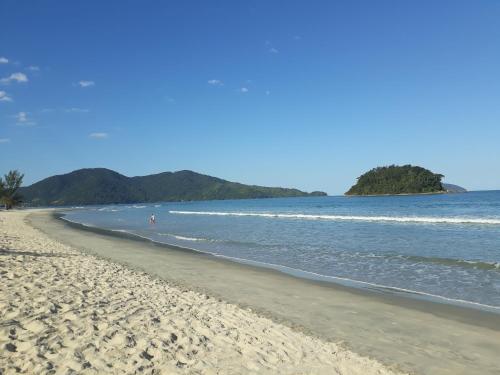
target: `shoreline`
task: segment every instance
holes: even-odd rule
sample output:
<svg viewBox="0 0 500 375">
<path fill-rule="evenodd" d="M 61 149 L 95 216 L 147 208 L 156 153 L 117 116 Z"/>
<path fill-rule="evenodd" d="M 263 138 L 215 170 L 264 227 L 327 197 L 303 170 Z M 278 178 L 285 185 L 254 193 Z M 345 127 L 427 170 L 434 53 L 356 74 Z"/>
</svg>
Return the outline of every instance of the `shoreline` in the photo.
<svg viewBox="0 0 500 375">
<path fill-rule="evenodd" d="M 384 194 L 346 194 L 345 192 L 343 196 L 348 197 L 374 197 L 395 196 L 410 196 L 431 195 L 452 194 L 461 194 L 447 191 L 435 191 L 437 192 L 417 193 L 402 193 L 392 194 L 388 193 Z M 460 192 L 463 193 L 467 193 L 468 191 L 464 192 Z"/>
<path fill-rule="evenodd" d="M 343 288 L 352 293 L 360 293 L 366 296 L 378 296 L 387 303 L 412 304 L 412 301 L 420 301 L 447 306 L 454 306 L 465 311 L 469 309 L 500 315 L 500 307 L 464 300 L 450 298 L 443 296 L 390 286 L 383 285 L 340 277 L 317 274 L 312 272 L 271 263 L 266 263 L 228 256 L 214 254 L 210 252 L 188 247 L 175 245 L 150 239 L 127 231 L 107 229 L 75 222 L 64 218 L 64 212 L 59 211 L 53 212 L 52 217 L 63 222 L 76 229 L 119 238 L 124 238 L 140 242 L 151 243 L 169 250 L 183 251 L 210 257 L 223 261 L 227 261 L 268 270 L 306 281 L 316 282 L 328 286 Z M 419 308 L 425 311 L 432 310 L 428 308 L 422 308 L 418 303 L 413 303 L 414 308 Z"/>
<path fill-rule="evenodd" d="M 242 264 L 205 254 L 191 253 L 168 245 L 160 246 L 147 240 L 124 238 L 122 233 L 97 233 L 101 229 L 94 228 L 84 229 L 71 227 L 71 223 L 47 217 L 53 213 L 30 214 L 30 222 L 50 236 L 79 249 L 142 271 L 176 285 L 205 293 L 252 310 L 277 322 L 328 341 L 339 342 L 361 354 L 411 372 L 443 374 L 452 373 L 492 373 L 500 340 L 500 316 L 496 314 L 449 305 L 440 304 L 373 292 L 355 290 L 351 288 L 319 281 L 301 279 L 273 270 Z M 457 343 L 456 336 L 461 338 Z M 475 353 L 471 358 L 469 353 Z"/>
</svg>

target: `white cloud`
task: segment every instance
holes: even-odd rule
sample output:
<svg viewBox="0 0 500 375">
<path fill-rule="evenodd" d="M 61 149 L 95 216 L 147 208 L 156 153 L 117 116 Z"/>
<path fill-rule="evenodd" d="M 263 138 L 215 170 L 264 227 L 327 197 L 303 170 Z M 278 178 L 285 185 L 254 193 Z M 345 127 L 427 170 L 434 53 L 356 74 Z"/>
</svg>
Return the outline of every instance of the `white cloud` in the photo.
<svg viewBox="0 0 500 375">
<path fill-rule="evenodd" d="M 245 93 L 246 93 L 250 90 L 248 88 L 244 87 L 243 86 L 240 90 L 240 92 Z"/>
<path fill-rule="evenodd" d="M 65 112 L 70 113 L 88 113 L 89 111 L 89 109 L 80 108 L 76 107 L 71 107 L 73 108 L 68 108 L 64 109 Z"/>
<path fill-rule="evenodd" d="M 224 83 L 220 80 L 216 79 L 210 79 L 212 80 L 208 80 L 208 84 L 215 86 L 222 86 L 223 84 Z"/>
<path fill-rule="evenodd" d="M 11 140 L 8 138 L 0 138 L 0 143 L 9 143 Z"/>
<path fill-rule="evenodd" d="M 35 66 L 31 65 L 33 66 L 28 66 L 27 69 L 31 71 L 38 71 L 41 69 L 37 66 Z"/>
<path fill-rule="evenodd" d="M 17 122 L 27 122 L 27 113 L 25 112 L 19 112 L 15 117 L 17 120 Z"/>
<path fill-rule="evenodd" d="M 95 86 L 95 82 L 94 81 L 82 80 L 78 82 L 78 85 L 83 88 Z"/>
<path fill-rule="evenodd" d="M 86 113 L 90 112 L 90 110 L 85 108 L 74 107 L 70 107 L 68 108 L 43 108 L 39 111 L 42 113 L 65 112 L 63 113 Z"/>
<path fill-rule="evenodd" d="M 6 64 L 10 61 L 8 59 L 4 57 L 0 57 L 0 64 Z"/>
<path fill-rule="evenodd" d="M 265 45 L 270 53 L 276 54 L 280 52 L 279 51 L 278 49 L 274 47 L 272 42 L 268 40 L 266 40 L 265 43 Z"/>
<path fill-rule="evenodd" d="M 89 136 L 90 138 L 99 139 L 104 139 L 108 137 L 108 133 L 100 132 L 93 132 L 95 133 L 90 133 Z"/>
<path fill-rule="evenodd" d="M 9 96 L 8 95 L 5 91 L 0 91 L 0 102 L 3 101 L 7 102 L 11 102 L 12 100 L 13 99 Z"/>
<path fill-rule="evenodd" d="M 29 119 L 28 114 L 29 113 L 24 112 L 20 112 L 12 117 L 16 118 L 17 125 L 24 126 L 31 126 L 36 125 L 36 122 L 33 121 Z"/>
<path fill-rule="evenodd" d="M 17 72 L 12 74 L 8 77 L 0 79 L 0 82 L 6 84 L 8 84 L 13 81 L 17 81 L 19 83 L 23 83 L 28 82 L 28 78 L 25 73 Z"/>
</svg>

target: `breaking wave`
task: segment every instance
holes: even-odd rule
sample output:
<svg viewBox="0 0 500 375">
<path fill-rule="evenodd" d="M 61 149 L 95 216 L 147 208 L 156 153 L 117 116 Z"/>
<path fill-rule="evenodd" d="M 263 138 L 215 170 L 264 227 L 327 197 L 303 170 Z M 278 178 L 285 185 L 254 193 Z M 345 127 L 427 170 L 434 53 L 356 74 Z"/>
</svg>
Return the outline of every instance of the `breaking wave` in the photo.
<svg viewBox="0 0 500 375">
<path fill-rule="evenodd" d="M 437 224 L 441 223 L 448 224 L 471 224 L 494 225 L 500 225 L 500 218 L 479 218 L 457 217 L 430 217 L 406 216 L 400 217 L 394 216 L 362 216 L 340 215 L 308 214 L 263 213 L 245 212 L 223 212 L 201 211 L 172 211 L 168 212 L 172 214 L 191 215 L 229 216 L 237 216 L 291 219 L 316 220 L 349 221 L 387 222 Z"/>
</svg>

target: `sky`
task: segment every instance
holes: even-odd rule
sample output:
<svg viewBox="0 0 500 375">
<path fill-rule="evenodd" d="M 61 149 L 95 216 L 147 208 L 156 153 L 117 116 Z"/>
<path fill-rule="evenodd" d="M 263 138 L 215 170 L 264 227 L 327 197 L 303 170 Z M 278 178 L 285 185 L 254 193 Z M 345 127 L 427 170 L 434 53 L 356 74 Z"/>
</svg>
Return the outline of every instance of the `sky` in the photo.
<svg viewBox="0 0 500 375">
<path fill-rule="evenodd" d="M 253 1 L 30 1 L 0 0 L 0 174 L 16 168 L 25 173 L 25 186 L 47 177 L 86 167 L 107 167 L 129 176 L 188 169 L 238 182 L 325 191 L 332 195 L 344 193 L 362 173 L 376 166 L 395 164 L 415 164 L 445 175 L 445 182 L 458 184 L 472 190 L 500 189 L 500 0 L 343 1 Z"/>
</svg>

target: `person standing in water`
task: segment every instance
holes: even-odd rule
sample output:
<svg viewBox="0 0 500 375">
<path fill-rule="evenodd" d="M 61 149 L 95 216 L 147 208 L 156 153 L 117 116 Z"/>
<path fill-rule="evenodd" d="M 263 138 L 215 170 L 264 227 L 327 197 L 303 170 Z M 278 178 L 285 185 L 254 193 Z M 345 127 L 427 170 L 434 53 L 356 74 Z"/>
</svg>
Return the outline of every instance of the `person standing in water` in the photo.
<svg viewBox="0 0 500 375">
<path fill-rule="evenodd" d="M 149 221 L 151 225 L 154 225 L 156 221 L 154 213 L 152 213 Z"/>
</svg>

